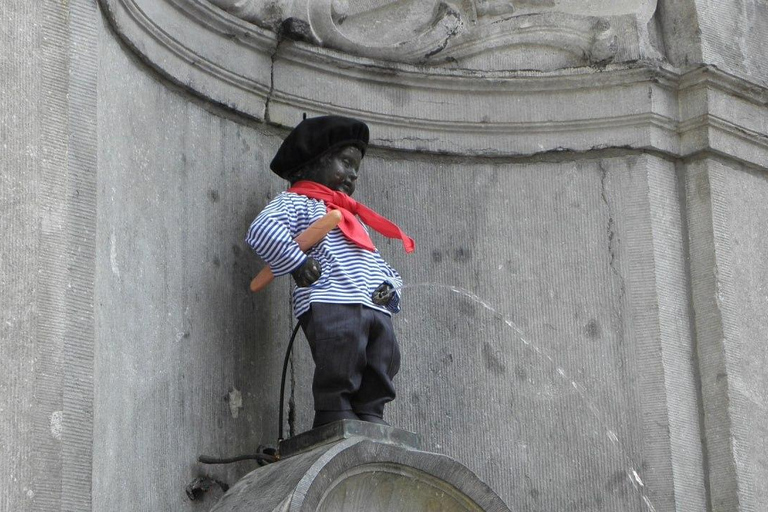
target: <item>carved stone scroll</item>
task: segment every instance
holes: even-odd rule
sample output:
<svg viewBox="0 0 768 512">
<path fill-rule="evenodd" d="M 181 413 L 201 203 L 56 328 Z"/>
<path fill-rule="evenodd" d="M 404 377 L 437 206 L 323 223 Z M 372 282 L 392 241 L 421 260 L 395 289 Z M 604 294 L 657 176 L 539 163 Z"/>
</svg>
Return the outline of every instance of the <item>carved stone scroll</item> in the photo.
<svg viewBox="0 0 768 512">
<path fill-rule="evenodd" d="M 356 0 L 211 0 L 214 4 L 239 17 L 275 30 L 282 19 L 294 18 L 307 22 L 316 40 L 321 46 L 368 58 L 419 65 L 454 65 L 459 67 L 484 70 L 532 68 L 549 69 L 606 63 L 616 60 L 635 60 L 645 57 L 659 57 L 648 40 L 647 25 L 656 9 L 657 0 Z"/>
<path fill-rule="evenodd" d="M 370 42 L 365 42 L 362 34 L 358 34 L 354 39 L 340 29 L 339 21 L 346 19 L 346 14 L 337 12 L 333 4 L 324 0 L 310 0 L 308 13 L 310 26 L 322 45 L 349 53 L 377 59 L 410 63 L 419 63 L 425 61 L 445 48 L 451 38 L 466 34 L 470 28 L 466 13 L 447 3 L 440 2 L 420 33 L 415 31 L 410 38 L 377 44 L 375 39 Z M 405 26 L 409 25 L 406 21 Z"/>
<path fill-rule="evenodd" d="M 208 0 L 213 4 L 227 12 L 239 18 L 256 24 L 265 28 L 276 30 L 284 19 L 292 15 L 291 13 L 293 2 L 289 0 Z"/>
</svg>

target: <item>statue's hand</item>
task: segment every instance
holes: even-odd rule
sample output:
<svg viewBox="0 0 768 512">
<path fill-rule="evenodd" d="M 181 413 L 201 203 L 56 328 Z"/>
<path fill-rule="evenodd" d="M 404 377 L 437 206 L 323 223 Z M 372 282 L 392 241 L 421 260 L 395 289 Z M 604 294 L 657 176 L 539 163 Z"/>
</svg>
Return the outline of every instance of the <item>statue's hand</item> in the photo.
<svg viewBox="0 0 768 512">
<path fill-rule="evenodd" d="M 384 282 L 376 288 L 372 295 L 372 301 L 376 304 L 382 306 L 387 306 L 394 296 L 396 290 L 388 283 Z"/>
<path fill-rule="evenodd" d="M 322 271 L 320 264 L 314 258 L 308 257 L 304 263 L 291 273 L 298 287 L 308 287 L 318 280 L 321 275 Z"/>
</svg>

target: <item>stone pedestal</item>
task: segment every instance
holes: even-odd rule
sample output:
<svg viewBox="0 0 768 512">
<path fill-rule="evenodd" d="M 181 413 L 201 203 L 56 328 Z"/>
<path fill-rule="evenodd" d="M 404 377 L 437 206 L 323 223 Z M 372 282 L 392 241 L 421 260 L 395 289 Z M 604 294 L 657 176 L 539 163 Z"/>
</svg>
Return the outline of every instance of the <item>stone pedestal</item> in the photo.
<svg viewBox="0 0 768 512">
<path fill-rule="evenodd" d="M 221 499 L 211 512 L 264 511 L 393 511 L 416 510 L 466 511 L 506 511 L 510 510 L 493 491 L 467 468 L 450 457 L 419 450 L 420 440 L 415 434 L 399 429 L 356 421 L 344 420 L 312 430 L 281 443 L 280 448 L 282 459 L 276 463 L 258 469 L 245 476 Z"/>
</svg>

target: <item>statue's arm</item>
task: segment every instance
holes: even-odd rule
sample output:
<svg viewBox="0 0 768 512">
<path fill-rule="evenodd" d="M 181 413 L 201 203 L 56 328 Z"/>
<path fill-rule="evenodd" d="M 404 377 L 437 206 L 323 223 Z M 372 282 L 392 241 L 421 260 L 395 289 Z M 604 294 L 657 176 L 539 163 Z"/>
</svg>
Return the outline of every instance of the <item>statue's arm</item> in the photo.
<svg viewBox="0 0 768 512">
<path fill-rule="evenodd" d="M 308 258 L 301 249 L 295 240 L 293 234 L 297 231 L 296 226 L 297 219 L 294 210 L 282 194 L 271 201 L 252 223 L 248 231 L 245 241 L 270 267 L 275 277 L 291 273 L 301 268 L 306 263 Z"/>
</svg>

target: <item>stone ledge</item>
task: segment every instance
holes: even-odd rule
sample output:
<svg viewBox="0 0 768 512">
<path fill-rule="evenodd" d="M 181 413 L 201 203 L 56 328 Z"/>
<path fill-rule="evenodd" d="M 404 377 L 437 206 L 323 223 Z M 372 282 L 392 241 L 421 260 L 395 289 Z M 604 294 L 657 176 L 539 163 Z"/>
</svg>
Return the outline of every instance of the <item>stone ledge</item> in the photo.
<svg viewBox="0 0 768 512">
<path fill-rule="evenodd" d="M 319 427 L 280 442 L 279 451 L 282 460 L 327 444 L 332 443 L 355 437 L 363 437 L 373 441 L 407 448 L 420 449 L 421 445 L 421 437 L 414 433 L 385 425 L 379 425 L 367 422 L 352 420 L 343 420 Z"/>
<path fill-rule="evenodd" d="M 343 421 L 295 437 L 292 445 L 285 442 L 280 446 L 290 454 L 279 461 L 251 472 L 234 485 L 211 510 L 211 512 L 295 511 L 299 512 L 318 511 L 349 512 L 363 510 L 370 512 L 391 512 L 407 510 L 431 510 L 479 512 L 510 512 L 508 508 L 496 493 L 463 465 L 448 456 L 414 449 L 413 444 L 418 442 L 418 436 L 401 430 L 353 421 Z"/>
</svg>

